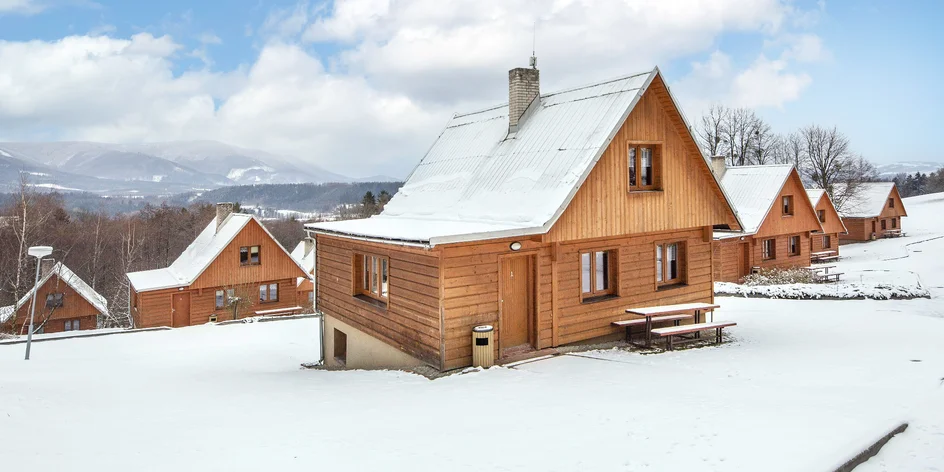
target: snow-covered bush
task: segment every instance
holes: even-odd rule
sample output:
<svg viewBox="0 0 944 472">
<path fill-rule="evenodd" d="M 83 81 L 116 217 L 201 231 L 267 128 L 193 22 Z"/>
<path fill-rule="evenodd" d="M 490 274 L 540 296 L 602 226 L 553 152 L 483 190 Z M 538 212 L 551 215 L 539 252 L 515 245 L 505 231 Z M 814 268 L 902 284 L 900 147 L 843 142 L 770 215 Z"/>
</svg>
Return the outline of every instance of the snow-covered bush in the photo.
<svg viewBox="0 0 944 472">
<path fill-rule="evenodd" d="M 745 276 L 743 280 L 744 285 L 752 286 L 773 285 L 780 285 L 798 283 L 816 283 L 817 281 L 812 272 L 801 268 L 792 268 L 786 269 L 773 268 L 769 269 L 763 269 L 758 273 Z"/>
</svg>

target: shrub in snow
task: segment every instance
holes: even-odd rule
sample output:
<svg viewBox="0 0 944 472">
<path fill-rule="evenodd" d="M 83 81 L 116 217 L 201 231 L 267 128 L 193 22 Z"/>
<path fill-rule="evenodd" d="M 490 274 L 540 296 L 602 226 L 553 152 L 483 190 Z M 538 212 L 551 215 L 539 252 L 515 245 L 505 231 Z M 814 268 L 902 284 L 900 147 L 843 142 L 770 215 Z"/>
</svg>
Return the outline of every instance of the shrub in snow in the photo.
<svg viewBox="0 0 944 472">
<path fill-rule="evenodd" d="M 746 276 L 743 280 L 743 284 L 749 286 L 782 285 L 786 284 L 807 283 L 815 283 L 816 281 L 812 273 L 804 269 L 798 268 L 781 269 L 777 268 L 763 269 L 758 273 Z"/>
</svg>

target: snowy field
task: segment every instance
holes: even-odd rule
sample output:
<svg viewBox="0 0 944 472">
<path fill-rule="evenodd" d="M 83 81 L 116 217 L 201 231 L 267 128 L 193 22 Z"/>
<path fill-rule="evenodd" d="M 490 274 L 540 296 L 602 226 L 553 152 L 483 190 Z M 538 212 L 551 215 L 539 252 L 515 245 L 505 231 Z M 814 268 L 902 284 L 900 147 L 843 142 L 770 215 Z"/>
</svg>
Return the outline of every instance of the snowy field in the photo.
<svg viewBox="0 0 944 472">
<path fill-rule="evenodd" d="M 36 343 L 29 363 L 22 361 L 23 345 L 0 345 L 0 451 L 4 470 L 259 470 L 607 470 L 828 471 L 904 420 L 911 426 L 857 471 L 944 470 L 944 279 L 944 237 L 944 199 L 941 195 L 907 200 L 906 238 L 843 247 L 845 270 L 897 278 L 910 274 L 931 292 L 933 299 L 820 301 L 719 298 L 718 318 L 737 320 L 732 342 L 719 346 L 648 355 L 614 350 L 565 355 L 508 368 L 496 368 L 433 380 L 400 372 L 328 372 L 298 368 L 319 356 L 316 319 L 190 328 Z"/>
</svg>

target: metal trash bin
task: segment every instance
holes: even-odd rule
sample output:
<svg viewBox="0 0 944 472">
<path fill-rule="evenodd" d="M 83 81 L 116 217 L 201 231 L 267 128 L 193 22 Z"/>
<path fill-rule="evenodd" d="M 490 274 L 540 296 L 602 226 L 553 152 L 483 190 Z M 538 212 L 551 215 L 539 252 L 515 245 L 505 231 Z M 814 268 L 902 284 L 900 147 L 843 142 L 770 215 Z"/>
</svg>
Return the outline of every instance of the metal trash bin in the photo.
<svg viewBox="0 0 944 472">
<path fill-rule="evenodd" d="M 472 362 L 473 366 L 486 368 L 491 367 L 494 363 L 493 337 L 494 329 L 491 325 L 475 326 L 472 331 Z"/>
</svg>

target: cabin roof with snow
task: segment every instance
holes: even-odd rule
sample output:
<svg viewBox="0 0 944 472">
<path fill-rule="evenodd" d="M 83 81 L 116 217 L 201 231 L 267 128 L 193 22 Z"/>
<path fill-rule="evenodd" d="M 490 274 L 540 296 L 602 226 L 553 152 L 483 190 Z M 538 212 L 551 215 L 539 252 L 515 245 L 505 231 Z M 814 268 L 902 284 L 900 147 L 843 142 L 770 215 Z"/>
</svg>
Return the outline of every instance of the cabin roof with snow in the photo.
<svg viewBox="0 0 944 472">
<path fill-rule="evenodd" d="M 107 300 L 61 262 L 57 262 L 49 272 L 41 278 L 36 288 L 37 290 L 42 287 L 56 274 L 60 281 L 64 282 L 102 314 L 108 314 L 107 304 Z M 4 307 L 0 307 L 0 323 L 6 322 L 8 318 L 30 300 L 34 290 L 31 290 L 20 298 L 16 304 Z"/>
<path fill-rule="evenodd" d="M 312 231 L 350 237 L 387 240 L 394 243 L 441 244 L 547 233 L 561 215 L 653 80 L 661 73 L 655 69 L 599 83 L 543 95 L 529 107 L 516 131 L 509 132 L 509 104 L 453 117 L 402 187 L 379 215 L 367 219 L 307 224 Z"/>
<path fill-rule="evenodd" d="M 839 213 L 844 218 L 871 218 L 880 216 L 884 209 L 895 188 L 895 182 L 869 182 L 859 184 L 854 194 L 848 197 Z M 841 186 L 838 191 L 842 191 Z"/>
<path fill-rule="evenodd" d="M 134 289 L 138 292 L 158 290 L 177 287 L 190 286 L 201 275 L 229 244 L 251 221 L 255 220 L 266 233 L 276 244 L 303 272 L 308 272 L 285 249 L 253 215 L 238 213 L 232 213 L 225 217 L 222 225 L 217 229 L 216 216 L 196 238 L 169 267 L 165 268 L 128 273 L 127 275 Z"/>
<path fill-rule="evenodd" d="M 756 233 L 766 218 L 776 199 L 793 170 L 793 165 L 771 165 L 737 166 L 727 168 L 721 179 L 721 183 L 736 211 L 742 224 L 743 231 L 736 234 L 740 235 Z"/>
<path fill-rule="evenodd" d="M 836 214 L 835 216 L 839 216 L 831 199 L 826 191 L 822 189 L 807 189 L 807 194 L 814 208 L 816 208 L 824 197 L 829 205 Z M 844 223 L 843 224 L 840 216 L 838 219 L 839 226 L 842 230 L 837 232 L 847 233 L 847 229 Z M 830 225 L 823 224 L 825 230 Z"/>
</svg>

